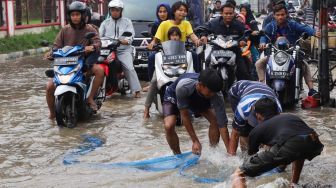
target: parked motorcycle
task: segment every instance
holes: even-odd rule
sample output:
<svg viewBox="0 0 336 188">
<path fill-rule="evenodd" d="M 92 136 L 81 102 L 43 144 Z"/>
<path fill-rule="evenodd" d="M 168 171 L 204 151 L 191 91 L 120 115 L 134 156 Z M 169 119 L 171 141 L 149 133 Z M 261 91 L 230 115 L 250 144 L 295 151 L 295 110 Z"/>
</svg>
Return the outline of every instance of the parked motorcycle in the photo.
<svg viewBox="0 0 336 188">
<path fill-rule="evenodd" d="M 295 42 L 294 46 L 290 47 L 289 41 L 284 37 L 278 37 L 275 44 L 269 43 L 268 46 L 268 50 L 270 50 L 269 60 L 268 60 L 266 68 L 266 82 L 278 95 L 279 99 L 281 103 L 284 107 L 291 107 L 299 101 L 300 97 L 302 75 L 301 74 L 304 53 L 300 47 L 299 42 L 308 38 L 308 33 L 303 33 L 300 39 Z M 269 37 L 261 30 L 260 33 L 266 36 L 271 41 Z"/>
<path fill-rule="evenodd" d="M 60 49 L 54 49 L 52 54 L 53 60 L 53 71 L 50 70 L 46 71 L 46 75 L 53 78 L 56 88 L 54 93 L 55 97 L 55 109 L 56 119 L 58 126 L 64 126 L 70 128 L 76 127 L 78 119 L 88 117 L 94 113 L 88 105 L 87 100 L 91 90 L 94 78 L 86 76 L 85 73 L 89 66 L 85 62 L 84 46 L 77 45 L 75 46 L 66 46 Z M 100 87 L 94 99 L 97 105 L 99 110 L 105 98 L 105 92 L 106 76 L 103 83 Z M 91 40 L 97 33 L 91 32 L 85 35 L 85 40 Z M 102 66 L 108 69 L 107 65 L 100 65 Z"/>
<path fill-rule="evenodd" d="M 128 37 L 132 36 L 132 32 L 124 32 L 119 39 L 116 39 L 108 37 L 103 37 L 101 38 L 102 46 L 100 52 L 100 56 L 98 59 L 98 63 L 101 64 L 106 65 L 105 69 L 105 74 L 108 75 L 106 85 L 106 95 L 109 96 L 116 92 L 120 92 L 124 96 L 129 89 L 129 85 L 127 80 L 123 72 L 121 63 L 118 59 L 116 51 L 117 51 L 117 49 L 120 45 L 120 39 L 124 37 Z"/>
</svg>

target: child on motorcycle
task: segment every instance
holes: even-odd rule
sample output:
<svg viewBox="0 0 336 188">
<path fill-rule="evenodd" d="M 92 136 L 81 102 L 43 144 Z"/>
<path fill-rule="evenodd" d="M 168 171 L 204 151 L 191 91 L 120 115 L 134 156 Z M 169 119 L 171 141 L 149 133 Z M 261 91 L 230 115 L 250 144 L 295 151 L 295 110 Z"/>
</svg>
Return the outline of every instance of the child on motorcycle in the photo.
<svg viewBox="0 0 336 188">
<path fill-rule="evenodd" d="M 150 117 L 149 112 L 151 105 L 153 102 L 155 97 L 158 92 L 156 76 L 156 74 L 154 73 L 150 84 L 147 97 L 146 97 L 144 114 L 144 118 L 148 118 Z M 168 32 L 168 38 L 169 40 L 180 41 L 182 36 L 182 34 L 179 28 L 177 27 L 171 27 Z"/>
<path fill-rule="evenodd" d="M 97 106 L 94 100 L 94 96 L 95 96 L 99 87 L 103 82 L 104 75 L 104 71 L 99 65 L 95 64 L 98 57 L 97 52 L 99 52 L 101 46 L 101 42 L 96 29 L 90 25 L 86 24 L 85 20 L 86 16 L 86 5 L 80 2 L 76 1 L 76 2 L 71 3 L 67 11 L 67 15 L 69 24 L 62 28 L 55 40 L 53 47 L 53 49 L 57 49 L 62 48 L 65 46 L 70 46 L 81 45 L 85 46 L 86 62 L 87 64 L 91 65 L 90 73 L 91 72 L 94 74 L 95 78 L 93 82 L 92 90 L 87 99 L 87 103 L 93 111 L 97 111 Z M 46 98 L 48 106 L 50 113 L 49 118 L 51 119 L 55 118 L 55 100 L 54 93 L 56 88 L 53 82 L 53 79 L 49 79 L 47 83 L 46 92 Z M 92 38 L 92 43 L 86 40 L 85 39 L 85 34 L 89 32 L 95 32 L 97 35 Z M 51 54 L 53 52 L 49 52 L 47 59 L 52 59 Z"/>
</svg>

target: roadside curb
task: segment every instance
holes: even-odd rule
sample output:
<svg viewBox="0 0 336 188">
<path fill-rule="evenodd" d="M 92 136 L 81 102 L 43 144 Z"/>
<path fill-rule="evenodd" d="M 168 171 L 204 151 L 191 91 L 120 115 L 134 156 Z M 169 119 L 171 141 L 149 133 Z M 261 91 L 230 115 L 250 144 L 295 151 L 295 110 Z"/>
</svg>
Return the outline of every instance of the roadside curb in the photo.
<svg viewBox="0 0 336 188">
<path fill-rule="evenodd" d="M 22 57 L 31 56 L 35 55 L 42 54 L 50 50 L 50 47 L 41 47 L 41 48 L 25 50 L 23 51 L 11 52 L 7 54 L 0 54 L 0 62 L 12 61 Z"/>
</svg>

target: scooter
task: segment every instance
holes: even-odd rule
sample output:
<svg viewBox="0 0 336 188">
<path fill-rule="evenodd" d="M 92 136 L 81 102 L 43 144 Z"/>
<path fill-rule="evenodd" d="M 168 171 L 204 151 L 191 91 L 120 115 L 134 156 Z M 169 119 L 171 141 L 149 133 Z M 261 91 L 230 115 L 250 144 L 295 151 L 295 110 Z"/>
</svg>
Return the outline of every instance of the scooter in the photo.
<svg viewBox="0 0 336 188">
<path fill-rule="evenodd" d="M 98 63 L 101 64 L 106 65 L 107 68 L 104 69 L 106 75 L 108 75 L 106 85 L 106 95 L 110 97 L 113 93 L 118 92 L 122 94 L 124 96 L 129 89 L 129 85 L 127 80 L 122 70 L 122 66 L 120 61 L 118 60 L 117 53 L 116 54 L 117 49 L 120 45 L 120 40 L 124 37 L 128 37 L 132 36 L 132 32 L 124 32 L 119 39 L 115 39 L 108 37 L 103 37 L 101 38 L 102 46 L 100 51 L 100 55 L 98 59 Z"/>
<path fill-rule="evenodd" d="M 167 87 L 173 82 L 181 75 L 185 73 L 194 73 L 192 53 L 186 50 L 185 46 L 186 46 L 184 42 L 178 41 L 167 41 L 162 43 L 162 46 L 158 45 L 155 50 L 159 52 L 155 56 L 155 70 L 157 81 L 157 86 L 159 90 L 157 97 L 155 101 L 156 107 L 160 114 L 164 113 L 162 107 L 163 99 L 164 95 Z"/>
<path fill-rule="evenodd" d="M 239 48 L 239 40 L 238 36 L 226 36 L 210 34 L 208 37 L 208 43 L 205 48 L 204 53 L 206 67 L 217 70 L 224 82 L 223 91 L 224 97 L 231 86 L 236 80 L 236 55 L 233 50 L 235 48 Z M 201 35 L 206 35 L 210 32 L 205 28 L 201 26 L 197 28 L 195 32 Z M 247 31 L 243 37 L 248 36 L 252 31 Z"/>
<path fill-rule="evenodd" d="M 90 93 L 93 83 L 94 77 L 88 77 L 84 74 L 88 68 L 88 64 L 85 64 L 84 50 L 84 46 L 77 45 L 75 46 L 66 46 L 60 49 L 54 49 L 52 54 L 53 60 L 53 71 L 51 70 L 46 71 L 46 75 L 53 78 L 56 88 L 54 93 L 55 97 L 55 109 L 56 119 L 58 126 L 64 126 L 70 128 L 76 127 L 79 118 L 86 118 L 90 116 L 94 113 L 87 103 L 87 99 Z M 105 75 L 103 83 L 100 87 L 94 99 L 97 105 L 98 109 L 100 109 L 105 98 L 105 93 L 106 77 Z M 85 35 L 85 40 L 91 40 L 97 33 L 91 32 Z M 105 65 L 100 65 L 107 69 L 109 68 Z"/>
<path fill-rule="evenodd" d="M 279 100 L 284 107 L 290 107 L 296 104 L 300 100 L 300 96 L 302 75 L 301 76 L 302 64 L 303 58 L 305 54 L 300 48 L 299 42 L 308 38 L 308 33 L 303 33 L 300 39 L 296 41 L 294 46 L 290 47 L 289 42 L 285 37 L 278 37 L 274 45 L 270 43 L 266 46 L 270 52 L 269 60 L 268 60 L 266 68 L 266 83 L 277 93 Z M 262 31 L 259 33 L 265 36 L 271 41 L 269 37 Z"/>
</svg>

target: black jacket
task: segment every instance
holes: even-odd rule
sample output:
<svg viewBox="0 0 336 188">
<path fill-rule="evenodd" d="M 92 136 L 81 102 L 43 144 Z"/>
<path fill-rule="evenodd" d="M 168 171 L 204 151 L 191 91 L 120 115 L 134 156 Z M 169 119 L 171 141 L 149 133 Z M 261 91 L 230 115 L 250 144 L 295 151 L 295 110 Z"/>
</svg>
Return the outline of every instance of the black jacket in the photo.
<svg viewBox="0 0 336 188">
<path fill-rule="evenodd" d="M 244 25 L 240 22 L 235 19 L 227 26 L 224 24 L 223 17 L 221 16 L 216 18 L 215 18 L 205 24 L 205 27 L 212 33 L 216 35 L 221 35 L 225 36 L 232 35 L 237 35 L 238 38 L 244 37 L 243 36 L 246 29 Z"/>
</svg>

